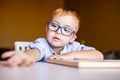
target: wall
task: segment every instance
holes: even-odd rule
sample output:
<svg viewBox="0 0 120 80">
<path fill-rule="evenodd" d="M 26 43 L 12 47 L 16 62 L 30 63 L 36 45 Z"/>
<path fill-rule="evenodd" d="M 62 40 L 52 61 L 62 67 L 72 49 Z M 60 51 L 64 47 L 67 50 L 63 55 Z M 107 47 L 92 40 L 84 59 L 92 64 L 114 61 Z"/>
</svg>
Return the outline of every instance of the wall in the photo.
<svg viewBox="0 0 120 80">
<path fill-rule="evenodd" d="M 78 35 L 78 39 L 76 40 L 83 42 L 85 42 L 86 45 L 90 45 L 95 47 L 100 50 L 120 50 L 120 19 L 119 21 L 120 17 L 120 1 L 118 0 L 65 0 L 65 3 L 66 7 L 72 7 L 79 11 L 80 12 L 81 20 L 81 26 L 80 30 L 77 35 Z"/>
<path fill-rule="evenodd" d="M 13 48 L 14 46 L 14 42 L 17 41 L 34 41 L 36 38 L 41 37 L 45 37 L 45 30 L 46 24 L 49 19 L 50 15 L 54 9 L 59 8 L 57 7 L 63 6 L 63 0 L 31 0 L 0 0 L 0 48 Z"/>
<path fill-rule="evenodd" d="M 50 15 L 55 8 L 59 7 L 64 5 L 68 7 L 72 7 L 79 11 L 80 12 L 81 20 L 81 26 L 80 30 L 77 35 L 78 35 L 78 37 L 77 41 L 84 42 L 85 40 L 85 44 L 88 45 L 95 47 L 100 50 L 120 50 L 120 35 L 119 37 L 120 31 L 120 4 L 119 6 L 120 2 L 119 0 L 65 0 L 65 4 L 64 1 L 62 0 L 0 0 L 0 48 L 13 48 L 14 46 L 14 42 L 17 41 L 34 41 L 36 38 L 41 37 L 45 37 L 45 28 L 46 24 L 49 19 Z"/>
</svg>

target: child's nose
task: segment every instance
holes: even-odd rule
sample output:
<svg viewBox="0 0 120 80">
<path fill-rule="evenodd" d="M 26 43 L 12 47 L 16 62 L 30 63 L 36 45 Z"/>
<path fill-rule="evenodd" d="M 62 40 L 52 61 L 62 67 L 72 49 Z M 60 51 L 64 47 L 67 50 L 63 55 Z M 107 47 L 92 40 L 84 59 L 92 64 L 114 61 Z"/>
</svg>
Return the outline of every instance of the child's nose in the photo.
<svg viewBox="0 0 120 80">
<path fill-rule="evenodd" d="M 61 28 L 59 28 L 56 32 L 57 34 L 61 34 Z"/>
</svg>

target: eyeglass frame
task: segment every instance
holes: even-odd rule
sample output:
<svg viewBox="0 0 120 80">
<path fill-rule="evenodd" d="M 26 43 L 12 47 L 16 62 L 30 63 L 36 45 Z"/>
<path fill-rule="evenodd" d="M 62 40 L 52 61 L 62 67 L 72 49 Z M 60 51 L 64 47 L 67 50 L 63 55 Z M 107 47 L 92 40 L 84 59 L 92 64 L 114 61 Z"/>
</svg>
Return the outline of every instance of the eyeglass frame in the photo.
<svg viewBox="0 0 120 80">
<path fill-rule="evenodd" d="M 69 28 L 71 30 L 72 30 L 71 34 L 69 35 L 67 35 L 62 32 L 62 28 L 66 28 L 67 27 L 63 27 L 59 25 L 58 24 L 51 21 L 50 21 L 46 24 L 48 24 L 48 29 L 55 32 L 59 30 L 60 29 L 61 29 L 61 33 L 66 36 L 71 36 L 72 34 L 75 35 L 76 33 L 74 30 Z M 58 29 L 54 30 L 50 29 L 49 26 L 50 23 L 55 24 L 59 27 Z"/>
</svg>

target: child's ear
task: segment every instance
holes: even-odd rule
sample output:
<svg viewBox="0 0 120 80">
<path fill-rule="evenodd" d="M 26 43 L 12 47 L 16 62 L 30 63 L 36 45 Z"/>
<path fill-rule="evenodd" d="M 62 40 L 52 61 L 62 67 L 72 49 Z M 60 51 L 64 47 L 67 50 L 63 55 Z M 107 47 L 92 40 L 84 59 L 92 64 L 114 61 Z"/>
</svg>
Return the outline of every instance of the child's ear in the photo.
<svg viewBox="0 0 120 80">
<path fill-rule="evenodd" d="M 78 37 L 75 35 L 73 35 L 70 41 L 71 42 L 72 42 Z"/>
</svg>

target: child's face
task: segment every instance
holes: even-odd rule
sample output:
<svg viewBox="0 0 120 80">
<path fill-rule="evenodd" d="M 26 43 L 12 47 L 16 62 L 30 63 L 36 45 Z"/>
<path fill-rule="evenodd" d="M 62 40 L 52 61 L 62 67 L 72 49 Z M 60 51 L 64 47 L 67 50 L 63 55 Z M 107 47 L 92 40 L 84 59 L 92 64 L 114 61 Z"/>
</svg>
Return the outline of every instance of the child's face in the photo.
<svg viewBox="0 0 120 80">
<path fill-rule="evenodd" d="M 77 30 L 77 27 L 75 26 L 78 26 L 78 20 L 76 20 L 76 18 L 72 16 L 68 15 L 63 15 L 65 16 L 56 16 L 51 20 L 47 27 L 47 39 L 49 43 L 50 43 L 52 47 L 63 47 L 70 42 L 74 41 L 76 38 L 76 34 L 75 34 Z M 52 29 L 48 29 L 48 26 L 51 28 Z M 54 30 L 57 29 L 56 31 Z M 53 27 L 50 27 L 51 26 Z"/>
</svg>

